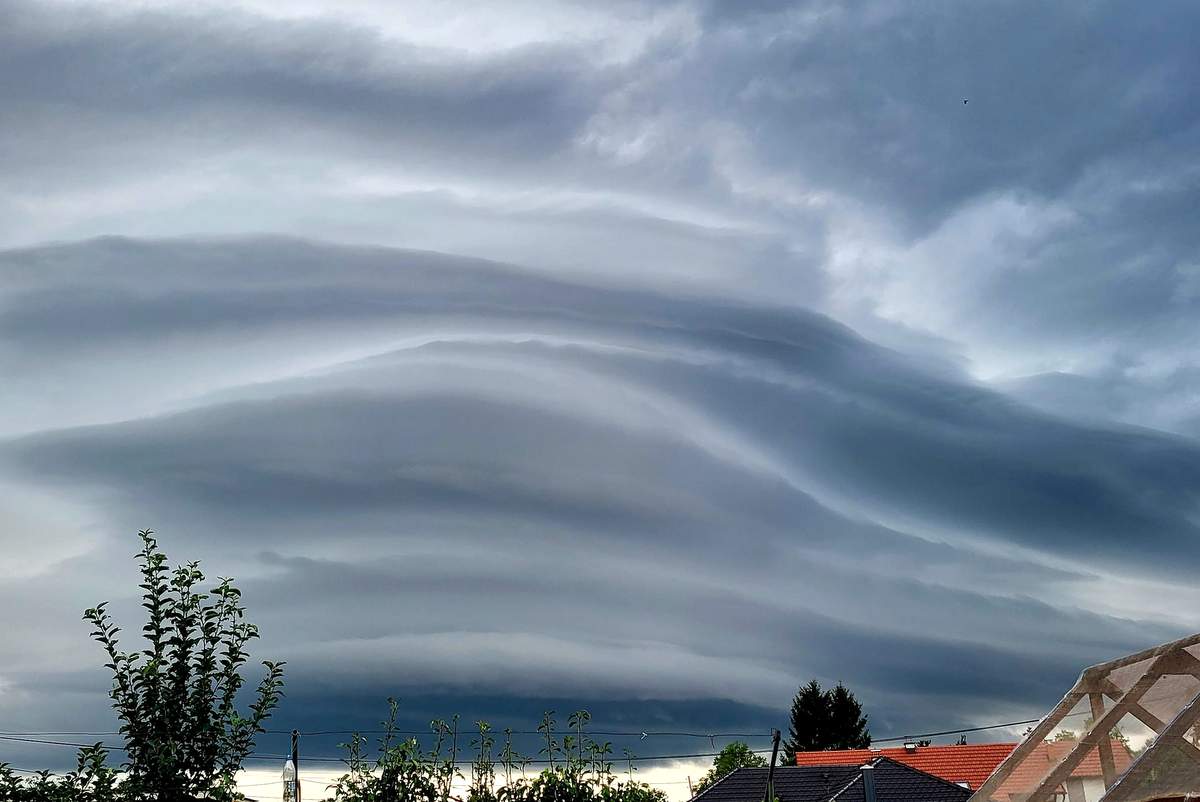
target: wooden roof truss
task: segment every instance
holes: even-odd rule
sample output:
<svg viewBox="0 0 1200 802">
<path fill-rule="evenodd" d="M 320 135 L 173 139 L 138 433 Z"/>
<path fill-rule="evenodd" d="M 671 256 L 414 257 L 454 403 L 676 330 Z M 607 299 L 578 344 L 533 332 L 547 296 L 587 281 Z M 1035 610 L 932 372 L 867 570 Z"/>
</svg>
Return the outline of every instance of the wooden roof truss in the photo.
<svg viewBox="0 0 1200 802">
<path fill-rule="evenodd" d="M 1076 683 L 971 798 L 970 802 L 1051 802 L 1094 749 L 1098 754 L 1105 791 L 1101 799 L 1087 802 L 1146 802 L 1150 800 L 1200 797 L 1200 749 L 1197 745 L 1197 729 L 1200 722 L 1200 634 L 1085 669 Z M 1058 731 L 1069 716 L 1078 716 L 1085 700 L 1090 718 L 1072 749 L 1056 764 L 1037 771 L 1035 785 L 1011 794 L 996 794 L 1044 741 Z M 1129 716 L 1151 730 L 1153 740 L 1121 776 L 1115 775 L 1112 730 Z"/>
</svg>

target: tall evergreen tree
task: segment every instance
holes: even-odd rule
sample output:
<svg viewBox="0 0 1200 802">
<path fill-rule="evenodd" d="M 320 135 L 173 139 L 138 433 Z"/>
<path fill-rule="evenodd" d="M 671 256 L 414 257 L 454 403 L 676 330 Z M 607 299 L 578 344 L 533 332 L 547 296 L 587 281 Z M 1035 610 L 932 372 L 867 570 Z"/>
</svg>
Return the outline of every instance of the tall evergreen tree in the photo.
<svg viewBox="0 0 1200 802">
<path fill-rule="evenodd" d="M 780 761 L 784 766 L 793 763 L 796 752 L 870 747 L 871 739 L 866 716 L 862 714 L 862 707 L 852 692 L 841 683 L 827 691 L 822 689 L 818 681 L 813 679 L 798 690 L 791 704 L 788 738 L 781 749 Z"/>
<path fill-rule="evenodd" d="M 797 752 L 821 750 L 826 748 L 829 713 L 826 696 L 817 680 L 813 679 L 797 691 L 791 705 L 788 737 L 782 751 L 785 756 L 790 756 Z M 787 758 L 786 764 L 794 761 Z"/>
<path fill-rule="evenodd" d="M 827 693 L 830 726 L 829 733 L 830 749 L 856 749 L 870 747 L 871 741 L 867 718 L 862 712 L 862 705 L 856 698 L 840 681 L 837 686 Z"/>
</svg>

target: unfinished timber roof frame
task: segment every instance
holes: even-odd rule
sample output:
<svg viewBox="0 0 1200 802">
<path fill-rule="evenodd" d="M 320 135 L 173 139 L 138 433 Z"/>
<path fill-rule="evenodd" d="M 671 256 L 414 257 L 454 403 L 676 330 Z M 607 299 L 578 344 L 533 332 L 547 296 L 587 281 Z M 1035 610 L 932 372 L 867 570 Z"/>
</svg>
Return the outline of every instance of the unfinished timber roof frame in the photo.
<svg viewBox="0 0 1200 802">
<path fill-rule="evenodd" d="M 1187 737 L 1200 723 L 1200 640 L 1199 634 L 1085 669 L 1074 686 L 975 793 L 969 802 L 1050 802 L 1091 752 L 1097 750 L 1105 792 L 1101 798 L 1087 802 L 1147 802 L 1151 799 L 1174 799 L 1200 797 L 1200 747 Z M 1021 765 L 1048 739 L 1085 700 L 1090 708 L 1090 719 L 1074 746 L 1057 764 L 1035 767 L 1033 787 L 1021 786 L 1017 793 L 1003 794 L 1000 787 L 1011 787 L 1019 770 L 1030 776 L 1031 769 Z M 1116 773 L 1111 731 L 1129 715 L 1152 732 L 1153 741 L 1119 777 Z M 1157 713 L 1151 710 L 1147 691 L 1161 683 L 1175 689 L 1166 697 L 1159 696 Z"/>
</svg>

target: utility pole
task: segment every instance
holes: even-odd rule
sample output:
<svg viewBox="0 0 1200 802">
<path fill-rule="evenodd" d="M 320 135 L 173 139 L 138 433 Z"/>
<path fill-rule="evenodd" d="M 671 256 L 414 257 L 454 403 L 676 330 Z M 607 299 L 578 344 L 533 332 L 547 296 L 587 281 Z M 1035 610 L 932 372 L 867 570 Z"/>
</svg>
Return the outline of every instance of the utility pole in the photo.
<svg viewBox="0 0 1200 802">
<path fill-rule="evenodd" d="M 770 763 L 768 769 L 767 781 L 764 799 L 764 802 L 774 802 L 775 798 L 773 783 L 773 778 L 781 736 L 781 731 L 775 728 L 772 732 L 772 750 Z"/>
<path fill-rule="evenodd" d="M 301 802 L 301 791 L 299 755 L 299 746 L 300 734 L 298 730 L 294 729 L 291 734 L 291 758 L 295 772 L 294 793 L 294 798 L 291 802 Z"/>
</svg>

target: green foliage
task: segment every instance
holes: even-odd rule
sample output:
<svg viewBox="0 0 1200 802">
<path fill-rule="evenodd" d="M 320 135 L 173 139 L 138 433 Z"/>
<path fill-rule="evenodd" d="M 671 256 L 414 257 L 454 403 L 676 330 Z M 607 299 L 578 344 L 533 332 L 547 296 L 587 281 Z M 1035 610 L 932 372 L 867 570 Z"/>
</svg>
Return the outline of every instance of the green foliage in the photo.
<svg viewBox="0 0 1200 802">
<path fill-rule="evenodd" d="M 495 798 L 495 762 L 493 758 L 494 738 L 491 734 L 491 726 L 488 722 L 480 720 L 475 722 L 479 737 L 472 741 L 472 745 L 476 750 L 476 756 L 471 765 L 471 775 L 466 802 L 493 802 Z"/>
<path fill-rule="evenodd" d="M 867 717 L 863 715 L 861 703 L 855 697 L 840 681 L 836 687 L 827 693 L 829 714 L 829 740 L 831 744 L 828 748 L 843 749 L 866 748 L 870 746 L 871 740 L 867 724 Z"/>
<path fill-rule="evenodd" d="M 1131 745 L 1128 736 L 1121 730 L 1119 726 L 1114 726 L 1110 731 L 1109 736 L 1110 740 L 1115 741 L 1123 745 L 1127 750 L 1131 750 Z M 1049 740 L 1056 742 L 1071 741 L 1075 741 L 1079 739 L 1079 734 L 1071 730 L 1064 728 L 1053 735 Z M 1082 723 L 1082 730 L 1085 732 L 1091 728 L 1095 722 L 1095 717 L 1089 717 Z"/>
<path fill-rule="evenodd" d="M 705 790 L 736 769 L 746 767 L 765 767 L 768 763 L 767 759 L 753 752 L 744 742 L 735 741 L 722 748 L 714 760 L 712 768 L 699 780 L 694 789 L 695 793 L 699 793 Z"/>
<path fill-rule="evenodd" d="M 332 788 L 336 802 L 543 802 L 666 802 L 665 793 L 633 780 L 632 755 L 627 754 L 629 779 L 621 783 L 613 772 L 610 743 L 599 743 L 588 737 L 586 729 L 591 714 L 578 710 L 567 719 L 568 732 L 559 737 L 553 711 L 545 712 L 538 729 L 544 744 L 540 751 L 548 767 L 531 778 L 525 776 L 530 760 L 513 749 L 511 729 L 504 730 L 504 742 L 497 757 L 495 751 L 497 744 L 490 725 L 484 721 L 475 722 L 476 731 L 466 793 L 462 800 L 450 794 L 454 780 L 461 777 L 457 770 L 457 717 L 449 725 L 438 720 L 432 723 L 433 748 L 424 751 L 417 739 L 398 740 L 394 737 L 398 704 L 391 698 L 377 757 L 369 761 L 362 753 L 367 740 L 358 734 L 342 746 L 348 750 L 347 771 Z"/>
<path fill-rule="evenodd" d="M 383 723 L 383 734 L 379 739 L 378 755 L 371 761 L 363 753 L 368 741 L 362 734 L 355 733 L 348 744 L 341 745 L 348 751 L 347 770 L 332 787 L 335 799 L 358 802 L 444 802 L 449 799 L 453 781 L 458 775 L 456 770 L 457 750 L 457 716 L 451 725 L 438 719 L 430 723 L 434 745 L 426 752 L 416 738 L 398 738 L 396 723 L 399 702 L 389 698 L 389 716 Z"/>
<path fill-rule="evenodd" d="M 1126 750 L 1131 750 L 1131 744 L 1129 739 L 1119 727 L 1114 726 L 1110 732 L 1110 739 L 1118 742 L 1124 746 Z"/>
<path fill-rule="evenodd" d="M 825 749 L 829 713 L 826 694 L 817 680 L 814 679 L 799 689 L 793 699 L 790 711 L 789 734 L 781 751 L 786 764 L 793 761 L 788 758 L 795 752 Z"/>
<path fill-rule="evenodd" d="M 81 748 L 75 770 L 59 778 L 46 771 L 24 777 L 0 763 L 0 802 L 185 802 L 199 798 L 219 802 L 236 798 L 234 778 L 282 694 L 282 663 L 265 662 L 266 671 L 245 714 L 238 711 L 237 700 L 245 682 L 240 672 L 248 657 L 246 646 L 259 635 L 256 626 L 245 622 L 240 592 L 228 578 L 206 593 L 199 588 L 206 578 L 195 561 L 171 569 L 150 530 L 139 532 L 142 602 L 148 619 L 142 629 L 145 649 L 123 652 L 117 637 L 121 630 L 112 622 L 104 602 L 84 612 L 83 618 L 93 626 L 92 636 L 103 646 L 113 678 L 110 694 L 124 740 L 126 759 L 119 771 L 108 765 L 109 752 L 100 744 Z"/>
<path fill-rule="evenodd" d="M 588 737 L 586 729 L 591 717 L 585 709 L 570 714 L 567 724 L 569 733 L 564 735 L 560 744 L 555 735 L 554 711 L 546 712 L 538 728 L 546 744 L 541 752 L 551 764 L 531 781 L 522 776 L 497 791 L 497 798 L 502 802 L 666 802 L 666 793 L 633 779 L 636 768 L 633 754 L 626 750 L 627 779 L 620 782 L 613 770 L 611 742 L 600 743 Z"/>
<path fill-rule="evenodd" d="M 198 589 L 205 578 L 195 561 L 171 570 L 151 531 L 139 532 L 144 547 L 140 551 L 142 603 L 148 617 L 141 631 L 146 645 L 141 651 L 122 651 L 118 640 L 119 628 L 112 622 L 104 602 L 84 612 L 84 619 L 93 625 L 92 637 L 104 648 L 113 677 L 111 696 L 125 743 L 123 789 L 134 798 L 165 802 L 198 797 L 217 800 L 234 799 L 234 776 L 254 746 L 254 739 L 282 695 L 282 663 L 264 662 L 266 671 L 244 716 L 237 708 L 237 698 L 245 683 L 240 670 L 247 660 L 246 645 L 258 636 L 257 627 L 245 621 L 240 591 L 225 577 L 208 593 Z"/>
<path fill-rule="evenodd" d="M 795 752 L 866 748 L 872 744 L 867 719 L 863 714 L 861 704 L 841 682 L 831 690 L 823 690 L 817 680 L 813 679 L 797 691 L 792 703 L 790 713 L 789 736 L 781 752 L 781 761 L 785 766 L 793 763 Z"/>
<path fill-rule="evenodd" d="M 22 778 L 6 764 L 0 764 L 0 799 L 4 802 L 114 802 L 126 798 L 120 795 L 116 770 L 107 765 L 108 753 L 100 743 L 79 749 L 76 769 L 62 777 L 57 777 L 46 771 Z"/>
</svg>

